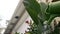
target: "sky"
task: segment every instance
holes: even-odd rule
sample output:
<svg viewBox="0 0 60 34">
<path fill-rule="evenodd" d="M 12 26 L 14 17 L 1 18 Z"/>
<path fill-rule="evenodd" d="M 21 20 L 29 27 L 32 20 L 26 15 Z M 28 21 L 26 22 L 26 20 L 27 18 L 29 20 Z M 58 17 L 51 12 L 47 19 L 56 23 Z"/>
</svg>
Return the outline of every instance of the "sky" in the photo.
<svg viewBox="0 0 60 34">
<path fill-rule="evenodd" d="M 3 28 L 6 24 L 6 20 L 10 20 L 18 4 L 18 2 L 21 0 L 0 0 L 0 19 L 2 19 L 0 22 L 0 28 L 2 26 Z"/>
</svg>

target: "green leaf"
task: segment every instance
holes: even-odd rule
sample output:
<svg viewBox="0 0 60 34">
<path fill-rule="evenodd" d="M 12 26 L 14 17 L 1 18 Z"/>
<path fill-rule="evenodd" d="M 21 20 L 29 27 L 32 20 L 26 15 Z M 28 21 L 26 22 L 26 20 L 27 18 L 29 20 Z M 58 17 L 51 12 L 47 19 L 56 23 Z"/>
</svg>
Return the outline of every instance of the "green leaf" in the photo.
<svg viewBox="0 0 60 34">
<path fill-rule="evenodd" d="M 29 14 L 35 23 L 38 24 L 39 23 L 38 19 L 38 15 L 40 11 L 41 12 L 40 6 L 36 0 L 24 0 L 24 2 L 23 2 L 26 9 Z"/>
<path fill-rule="evenodd" d="M 54 14 L 60 14 L 60 1 L 56 1 L 58 2 L 53 2 L 49 4 L 49 7 L 47 12 L 46 10 L 47 13 Z"/>
</svg>

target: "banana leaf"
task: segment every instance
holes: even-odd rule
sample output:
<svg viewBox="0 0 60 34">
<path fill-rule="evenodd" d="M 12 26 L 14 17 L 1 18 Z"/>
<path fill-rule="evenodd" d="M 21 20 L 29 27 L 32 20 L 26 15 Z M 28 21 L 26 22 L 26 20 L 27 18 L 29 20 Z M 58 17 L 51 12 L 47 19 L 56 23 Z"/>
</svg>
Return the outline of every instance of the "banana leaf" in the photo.
<svg viewBox="0 0 60 34">
<path fill-rule="evenodd" d="M 38 15 L 40 11 L 41 13 L 41 9 L 40 6 L 36 0 L 24 0 L 24 2 L 23 2 L 26 9 L 29 14 L 35 23 L 38 24 L 39 23 L 38 19 Z"/>
</svg>

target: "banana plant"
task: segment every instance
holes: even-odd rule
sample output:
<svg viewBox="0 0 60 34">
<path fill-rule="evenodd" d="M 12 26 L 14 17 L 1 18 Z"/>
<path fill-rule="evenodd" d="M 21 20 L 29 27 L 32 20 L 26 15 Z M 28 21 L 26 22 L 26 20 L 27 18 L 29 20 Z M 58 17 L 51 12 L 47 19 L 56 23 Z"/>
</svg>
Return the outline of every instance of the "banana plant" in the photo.
<svg viewBox="0 0 60 34">
<path fill-rule="evenodd" d="M 24 2 L 23 2 L 26 9 L 29 14 L 37 26 L 39 26 L 38 24 L 40 24 L 39 32 L 41 33 L 39 34 L 41 34 L 42 30 L 41 31 L 42 27 L 42 24 L 41 23 L 43 23 L 43 21 L 40 21 L 38 17 L 38 14 L 41 13 L 42 15 L 41 11 L 40 4 L 37 4 L 39 3 L 35 0 L 24 0 Z M 40 22 L 40 23 L 39 23 L 39 22 Z"/>
<path fill-rule="evenodd" d="M 46 20 L 48 22 L 46 22 L 49 26 L 51 22 L 55 17 L 59 17 L 60 15 L 60 0 L 59 2 L 55 2 L 47 4 L 46 4 L 42 2 L 39 3 L 35 0 L 24 0 L 24 2 L 23 3 L 27 11 L 31 17 L 34 22 L 34 23 L 37 27 L 35 32 L 37 33 L 35 34 L 41 34 L 42 34 L 43 30 L 43 24 Z M 36 33 L 32 33 L 33 34 L 34 34 Z M 33 32 L 33 28 L 32 31 Z M 45 6 L 45 7 L 44 8 L 44 6 Z"/>
</svg>

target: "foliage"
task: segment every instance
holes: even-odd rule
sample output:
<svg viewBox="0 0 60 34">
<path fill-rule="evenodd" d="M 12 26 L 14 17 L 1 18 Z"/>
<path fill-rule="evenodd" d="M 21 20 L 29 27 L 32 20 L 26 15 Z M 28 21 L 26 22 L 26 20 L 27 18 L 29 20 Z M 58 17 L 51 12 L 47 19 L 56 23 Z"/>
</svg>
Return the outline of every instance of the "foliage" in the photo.
<svg viewBox="0 0 60 34">
<path fill-rule="evenodd" d="M 52 20 L 56 17 L 60 16 L 60 10 L 59 10 L 60 9 L 60 2 L 56 2 L 56 4 L 54 4 L 55 2 L 52 3 L 51 4 L 46 4 L 42 2 L 39 3 L 36 0 L 24 0 L 23 4 L 24 3 L 24 5 L 27 11 L 31 17 L 33 19 L 34 23 L 32 25 L 30 25 L 32 27 L 30 28 L 30 32 L 31 34 L 42 34 L 42 33 L 47 31 L 48 33 L 46 33 L 46 34 L 49 34 L 50 33 L 50 34 L 53 33 L 50 31 L 50 24 Z M 45 30 L 44 25 L 43 23 L 46 21 L 47 27 Z M 58 6 L 59 6 L 59 7 Z M 59 11 L 58 11 L 59 10 Z M 56 30 L 56 29 L 55 29 Z M 44 33 L 45 34 L 45 33 Z"/>
</svg>

